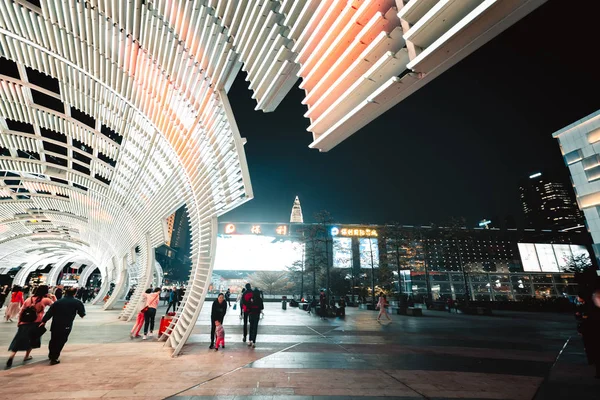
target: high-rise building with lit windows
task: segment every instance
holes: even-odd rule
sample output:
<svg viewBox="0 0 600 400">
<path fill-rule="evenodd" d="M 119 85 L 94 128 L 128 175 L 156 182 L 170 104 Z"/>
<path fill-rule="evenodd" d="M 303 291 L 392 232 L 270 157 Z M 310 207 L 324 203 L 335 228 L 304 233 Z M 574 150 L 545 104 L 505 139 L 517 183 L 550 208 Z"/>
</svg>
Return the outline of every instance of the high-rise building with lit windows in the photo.
<svg viewBox="0 0 600 400">
<path fill-rule="evenodd" d="M 529 228 L 554 230 L 569 229 L 578 229 L 582 230 L 585 228 L 582 214 L 577 205 L 572 187 L 567 182 L 569 178 L 561 178 L 557 173 L 543 172 L 537 172 L 522 180 L 519 188 L 520 196 L 526 224 Z"/>
</svg>

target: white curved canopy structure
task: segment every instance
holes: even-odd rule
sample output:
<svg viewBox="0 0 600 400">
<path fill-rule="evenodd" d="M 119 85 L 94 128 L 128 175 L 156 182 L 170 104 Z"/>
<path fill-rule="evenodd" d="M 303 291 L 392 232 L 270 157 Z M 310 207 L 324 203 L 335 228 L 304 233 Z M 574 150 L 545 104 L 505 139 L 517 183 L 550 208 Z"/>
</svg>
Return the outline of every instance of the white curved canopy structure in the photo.
<svg viewBox="0 0 600 400">
<path fill-rule="evenodd" d="M 273 111 L 301 75 L 314 140 L 312 147 L 327 151 L 539 5 L 544 0 L 321 0 L 80 0 L 46 1 L 2 0 L 0 10 L 0 268 L 22 265 L 29 270 L 41 262 L 63 263 L 82 258 L 99 268 L 104 281 L 96 303 L 108 292 L 111 281 L 117 285 L 105 307 L 110 308 L 126 286 L 128 266 L 137 263 L 138 288 L 121 318 L 130 319 L 144 288 L 152 281 L 155 248 L 165 242 L 163 220 L 184 205 L 190 218 L 192 271 L 182 306 L 167 332 L 176 356 L 195 325 L 209 283 L 215 246 L 216 217 L 253 197 L 242 142 L 226 94 L 240 69 L 244 69 L 259 110 Z"/>
</svg>

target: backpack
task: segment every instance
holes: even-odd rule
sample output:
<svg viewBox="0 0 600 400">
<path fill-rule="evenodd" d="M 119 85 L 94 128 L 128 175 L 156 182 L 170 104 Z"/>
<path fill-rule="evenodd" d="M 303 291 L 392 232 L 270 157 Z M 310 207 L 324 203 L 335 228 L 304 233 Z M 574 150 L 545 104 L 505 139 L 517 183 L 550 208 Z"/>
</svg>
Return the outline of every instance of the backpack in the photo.
<svg viewBox="0 0 600 400">
<path fill-rule="evenodd" d="M 24 308 L 22 312 L 21 311 L 20 321 L 26 323 L 31 323 L 35 322 L 38 316 L 36 308 L 34 304 L 30 302 L 30 306 Z"/>
</svg>

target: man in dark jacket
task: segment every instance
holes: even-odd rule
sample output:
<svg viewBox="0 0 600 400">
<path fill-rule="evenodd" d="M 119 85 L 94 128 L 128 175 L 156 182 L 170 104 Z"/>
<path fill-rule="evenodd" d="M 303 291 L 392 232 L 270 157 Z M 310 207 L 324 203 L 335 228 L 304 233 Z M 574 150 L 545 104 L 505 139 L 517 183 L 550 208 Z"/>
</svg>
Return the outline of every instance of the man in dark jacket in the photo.
<svg viewBox="0 0 600 400">
<path fill-rule="evenodd" d="M 62 285 L 58 285 L 55 290 L 54 294 L 57 300 L 58 300 L 62 299 L 63 295 L 63 290 Z"/>
<path fill-rule="evenodd" d="M 253 349 L 256 345 L 256 338 L 258 329 L 258 325 L 261 313 L 264 308 L 263 301 L 259 290 L 256 287 L 253 292 L 250 308 L 249 314 L 250 322 L 250 336 L 248 346 L 251 346 Z"/>
<path fill-rule="evenodd" d="M 71 332 L 75 316 L 78 315 L 82 318 L 86 315 L 84 306 L 82 302 L 74 298 L 76 290 L 70 288 L 65 291 L 65 297 L 53 303 L 44 316 L 40 325 L 43 326 L 46 322 L 52 318 L 51 333 L 51 338 L 49 344 L 49 354 L 50 364 L 53 365 L 60 363 L 59 359 L 61 351 L 66 343 Z"/>
<path fill-rule="evenodd" d="M 215 332 L 216 328 L 215 321 L 219 321 L 222 325 L 227 309 L 227 304 L 225 301 L 223 293 L 219 293 L 217 300 L 213 302 L 211 313 L 211 343 L 209 347 L 211 349 L 215 348 L 214 347 Z"/>
<path fill-rule="evenodd" d="M 243 342 L 246 342 L 248 326 L 248 321 L 250 313 L 250 309 L 252 302 L 253 294 L 252 289 L 250 283 L 245 284 L 245 290 L 241 301 L 241 305 L 243 312 L 244 316 L 243 335 Z"/>
</svg>

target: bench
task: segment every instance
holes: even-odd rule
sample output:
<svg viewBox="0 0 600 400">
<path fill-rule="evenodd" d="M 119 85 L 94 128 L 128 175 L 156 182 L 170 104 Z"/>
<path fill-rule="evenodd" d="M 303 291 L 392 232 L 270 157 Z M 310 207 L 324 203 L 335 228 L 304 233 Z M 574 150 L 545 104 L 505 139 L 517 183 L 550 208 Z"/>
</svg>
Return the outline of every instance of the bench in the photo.
<svg viewBox="0 0 600 400">
<path fill-rule="evenodd" d="M 420 308 L 412 307 L 408 307 L 406 310 L 406 315 L 413 316 L 422 316 L 422 309 Z"/>
<path fill-rule="evenodd" d="M 479 306 L 477 307 L 465 307 L 460 309 L 463 313 L 471 315 L 492 315 L 492 311 L 491 307 L 483 307 Z"/>
</svg>

